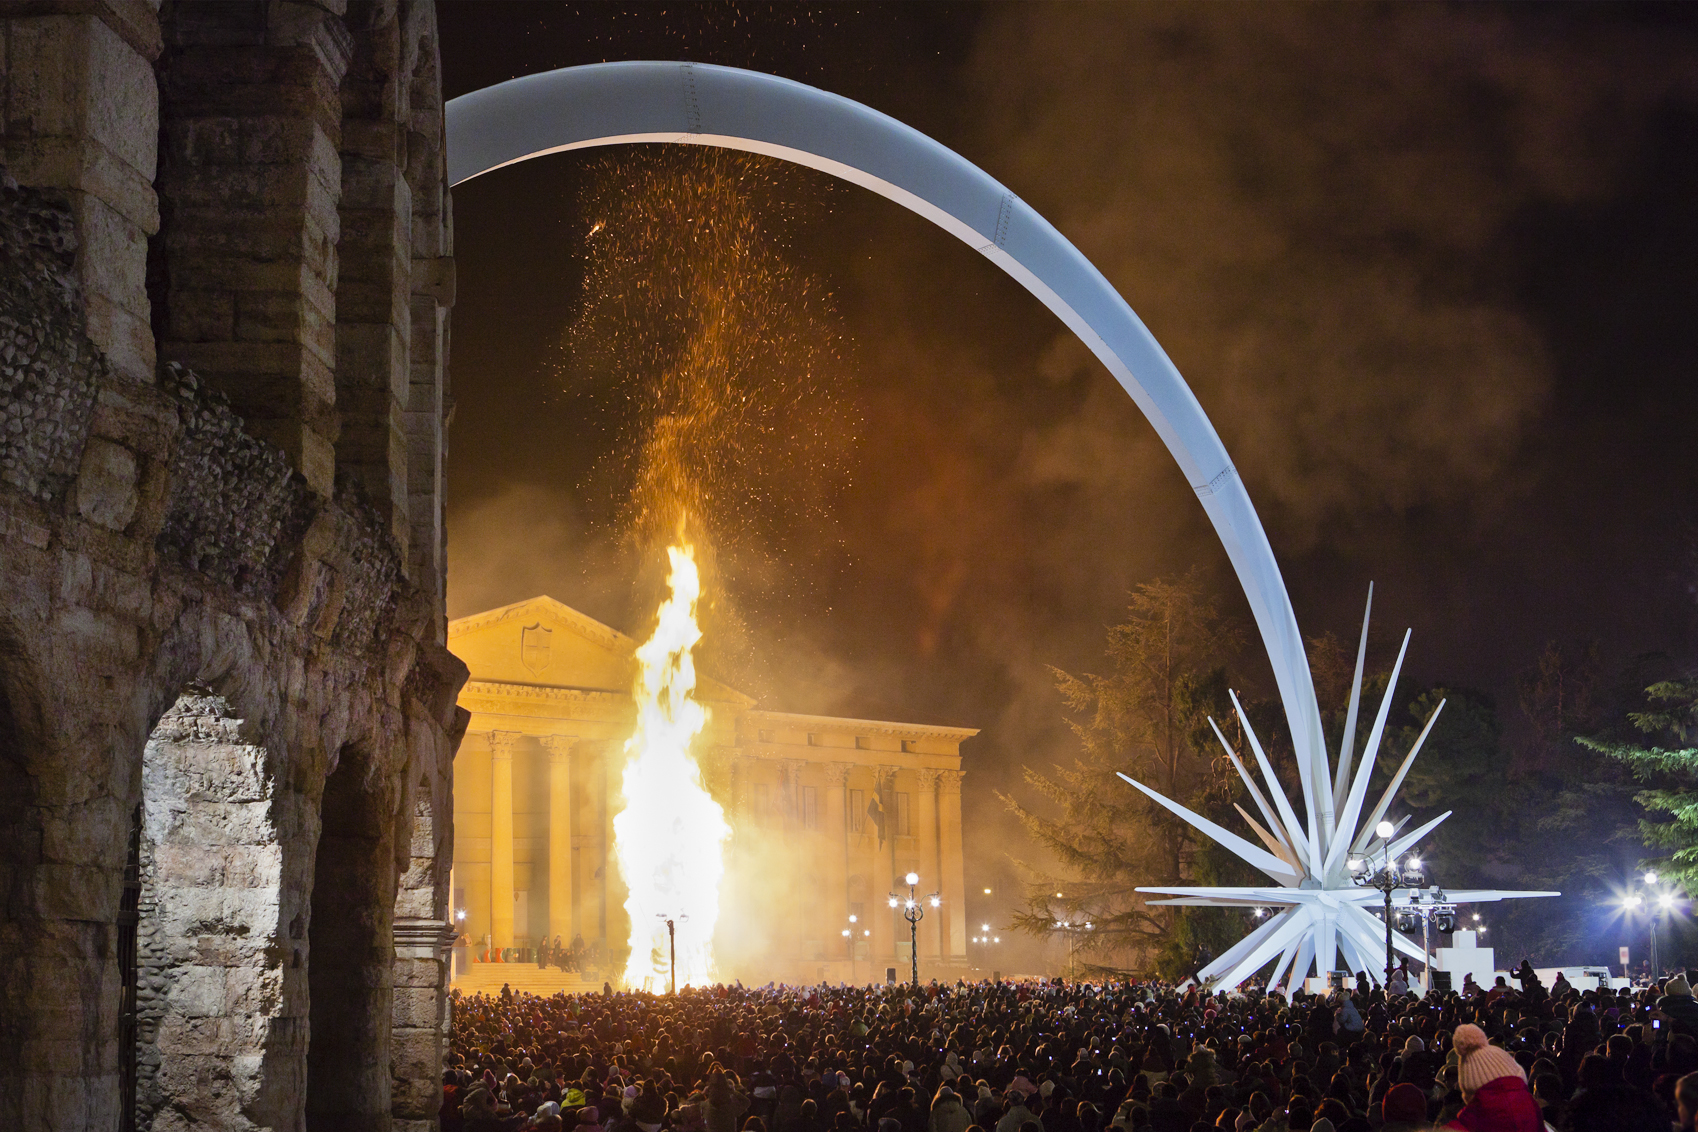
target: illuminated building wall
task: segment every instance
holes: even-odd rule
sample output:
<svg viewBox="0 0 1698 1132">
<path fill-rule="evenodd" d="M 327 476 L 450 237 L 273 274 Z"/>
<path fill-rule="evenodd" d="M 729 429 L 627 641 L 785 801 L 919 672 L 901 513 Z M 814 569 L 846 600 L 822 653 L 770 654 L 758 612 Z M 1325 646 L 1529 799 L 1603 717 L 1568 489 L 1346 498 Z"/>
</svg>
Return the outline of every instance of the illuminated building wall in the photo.
<svg viewBox="0 0 1698 1132">
<path fill-rule="evenodd" d="M 698 689 L 712 716 L 696 751 L 708 786 L 733 826 L 718 937 L 720 974 L 748 982 L 882 979 L 888 966 L 908 974 L 908 925 L 886 900 L 910 870 L 921 875 L 921 896 L 939 891 L 943 903 L 919 924 L 919 952 L 923 978 L 966 965 L 966 936 L 960 801 L 961 743 L 976 730 L 763 711 L 750 697 L 704 676 Z M 455 761 L 454 901 L 474 948 L 533 946 L 545 937 L 620 948 L 628 937 L 624 897 L 609 838 L 610 817 L 618 811 L 622 747 L 631 730 L 632 639 L 545 596 L 451 622 L 448 646 L 472 671 L 458 702 L 472 717 Z"/>
</svg>

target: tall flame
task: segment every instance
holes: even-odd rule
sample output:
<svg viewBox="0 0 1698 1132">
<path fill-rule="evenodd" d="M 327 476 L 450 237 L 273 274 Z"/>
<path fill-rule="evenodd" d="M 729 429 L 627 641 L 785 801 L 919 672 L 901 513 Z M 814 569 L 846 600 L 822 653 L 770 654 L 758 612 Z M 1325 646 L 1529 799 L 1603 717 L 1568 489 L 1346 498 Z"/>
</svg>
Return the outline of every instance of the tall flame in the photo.
<svg viewBox="0 0 1698 1132">
<path fill-rule="evenodd" d="M 674 922 L 676 933 L 676 980 L 679 987 L 710 983 L 714 977 L 712 941 L 719 912 L 719 889 L 724 870 L 721 846 L 730 833 L 721 806 L 707 793 L 690 746 L 708 722 L 708 709 L 695 698 L 696 675 L 692 653 L 702 635 L 695 616 L 701 585 L 691 545 L 670 546 L 669 595 L 660 607 L 657 627 L 650 639 L 637 649 L 636 727 L 625 747 L 627 759 L 623 775 L 624 809 L 614 819 L 616 856 L 629 894 L 625 904 L 630 924 L 630 953 L 624 977 L 627 987 L 664 987 L 668 968 L 667 918 Z"/>
</svg>

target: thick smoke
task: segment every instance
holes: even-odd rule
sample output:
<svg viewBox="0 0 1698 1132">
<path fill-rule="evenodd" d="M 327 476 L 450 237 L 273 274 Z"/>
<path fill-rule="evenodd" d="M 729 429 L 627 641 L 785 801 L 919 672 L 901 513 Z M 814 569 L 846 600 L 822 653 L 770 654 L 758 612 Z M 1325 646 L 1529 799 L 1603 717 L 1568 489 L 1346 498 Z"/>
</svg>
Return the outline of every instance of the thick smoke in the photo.
<svg viewBox="0 0 1698 1132">
<path fill-rule="evenodd" d="M 892 61 L 925 76 L 857 89 L 862 70 L 796 74 L 927 128 L 1031 202 L 1108 275 L 1171 354 L 1224 438 L 1292 581 L 1304 631 L 1350 633 L 1368 579 L 1377 578 L 1385 617 L 1415 621 L 1419 665 L 1469 662 L 1484 644 L 1470 611 L 1516 589 L 1533 557 L 1505 531 L 1553 474 L 1550 451 L 1534 444 L 1566 410 L 1551 331 L 1527 299 L 1525 274 L 1552 213 L 1607 202 L 1643 171 L 1645 142 L 1660 113 L 1698 108 L 1693 40 L 1584 10 L 1402 5 L 1039 5 L 987 6 L 958 62 Z M 1199 564 L 1227 596 L 1237 589 L 1192 492 L 1124 392 L 1039 304 L 973 252 L 892 204 L 843 190 L 783 255 L 807 261 L 841 315 L 856 384 L 827 409 L 850 425 L 821 431 L 805 405 L 765 420 L 775 442 L 832 445 L 801 505 L 768 507 L 753 488 L 748 561 L 724 572 L 771 683 L 749 691 L 782 708 L 984 727 L 966 749 L 968 870 L 993 885 L 1011 836 L 991 791 L 1015 786 L 1018 766 L 1072 755 L 1048 666 L 1090 670 L 1134 583 Z M 611 536 L 581 524 L 583 490 L 561 484 L 559 585 L 525 569 L 501 601 L 549 588 L 569 600 L 630 585 Z M 457 613 L 494 603 L 502 584 L 493 560 L 518 561 L 530 530 L 499 539 L 501 495 L 456 516 L 452 549 Z M 761 209 L 806 210 L 821 200 L 818 174 L 759 166 Z M 601 182 L 614 202 L 664 172 L 712 161 L 692 148 Z M 588 427 L 561 442 L 600 446 L 618 461 L 639 449 Z M 1347 583 L 1336 596 L 1304 574 L 1316 562 Z M 727 49 L 704 60 L 749 66 L 752 58 Z M 1537 626 L 1530 645 L 1573 630 Z M 1247 654 L 1239 678 L 1257 679 L 1259 659 Z"/>
</svg>

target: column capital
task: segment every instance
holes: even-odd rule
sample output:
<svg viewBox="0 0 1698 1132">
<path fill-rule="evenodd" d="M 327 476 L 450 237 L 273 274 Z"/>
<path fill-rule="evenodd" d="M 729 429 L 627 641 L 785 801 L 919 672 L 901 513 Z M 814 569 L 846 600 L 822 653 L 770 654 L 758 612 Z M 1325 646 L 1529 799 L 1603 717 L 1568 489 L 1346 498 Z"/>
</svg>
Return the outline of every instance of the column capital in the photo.
<svg viewBox="0 0 1698 1132">
<path fill-rule="evenodd" d="M 938 776 L 938 785 L 943 792 L 959 793 L 961 786 L 961 782 L 965 772 L 958 769 L 940 769 L 935 772 Z"/>
<path fill-rule="evenodd" d="M 833 788 L 843 788 L 855 764 L 847 762 L 830 762 L 821 765 L 827 786 Z"/>
<path fill-rule="evenodd" d="M 552 760 L 569 759 L 579 741 L 579 736 L 561 735 L 546 735 L 540 737 L 540 742 L 548 752 Z"/>
<path fill-rule="evenodd" d="M 516 744 L 522 733 L 514 731 L 490 731 L 489 738 L 492 757 L 498 759 L 511 759 Z"/>
<path fill-rule="evenodd" d="M 445 950 L 452 946 L 458 935 L 454 926 L 447 921 L 433 919 L 396 917 L 392 924 L 392 942 L 399 958 L 440 960 Z"/>
<path fill-rule="evenodd" d="M 939 783 L 943 776 L 949 772 L 939 768 L 923 767 L 914 771 L 918 778 L 921 789 L 927 791 L 933 790 Z"/>
</svg>

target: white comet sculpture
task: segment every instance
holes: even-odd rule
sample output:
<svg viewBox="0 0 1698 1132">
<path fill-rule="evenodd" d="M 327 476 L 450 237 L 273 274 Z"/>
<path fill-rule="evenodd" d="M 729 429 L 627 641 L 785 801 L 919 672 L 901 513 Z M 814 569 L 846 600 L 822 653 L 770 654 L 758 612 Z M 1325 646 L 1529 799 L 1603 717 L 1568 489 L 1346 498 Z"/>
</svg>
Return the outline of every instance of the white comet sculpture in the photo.
<svg viewBox="0 0 1698 1132">
<path fill-rule="evenodd" d="M 1372 596 L 1371 585 L 1337 765 L 1331 768 L 1323 746 L 1314 764 L 1297 761 L 1306 817 L 1300 822 L 1234 692 L 1231 699 L 1267 790 L 1266 796 L 1211 718 L 1210 722 L 1262 817 L 1260 823 L 1238 804 L 1234 806 L 1266 848 L 1261 848 L 1121 773 L 1121 778 L 1276 882 L 1268 887 L 1141 887 L 1136 891 L 1173 897 L 1150 904 L 1278 909 L 1275 914 L 1199 972 L 1198 981 L 1212 989 L 1233 988 L 1273 961 L 1268 987 L 1299 984 L 1312 968 L 1324 977 L 1341 953 L 1347 968 L 1381 982 L 1385 959 L 1385 924 L 1369 910 L 1384 903 L 1383 891 L 1354 882 L 1359 869 L 1398 861 L 1451 814 L 1450 810 L 1405 834 L 1407 816 L 1394 823 L 1383 820 L 1445 704 L 1439 702 L 1371 812 L 1363 819 L 1363 809 L 1410 634 L 1406 631 L 1384 695 L 1352 776 L 1353 746 L 1358 723 Z M 1545 891 L 1444 890 L 1443 902 L 1457 904 L 1560 895 Z M 1424 962 L 1423 946 L 1394 931 L 1390 937 L 1397 952 Z M 1393 892 L 1394 905 L 1408 902 L 1413 888 Z M 1317 716 L 1312 733 L 1322 734 Z"/>
<path fill-rule="evenodd" d="M 1265 851 L 1148 790 L 1151 796 L 1270 876 L 1277 888 L 1163 889 L 1180 903 L 1282 908 L 1280 912 L 1203 972 L 1215 987 L 1239 982 L 1276 957 L 1293 980 L 1317 960 L 1326 969 L 1339 949 L 1362 970 L 1377 922 L 1362 907 L 1380 895 L 1350 883 L 1346 855 L 1372 848 L 1357 821 L 1385 722 L 1389 690 L 1353 785 L 1350 753 L 1361 683 L 1361 659 L 1336 776 L 1330 767 L 1304 645 L 1277 561 L 1245 487 L 1205 412 L 1172 362 L 1126 301 L 1077 248 L 1017 195 L 965 158 L 900 122 L 845 98 L 772 75 L 690 62 L 622 61 L 567 68 L 517 78 L 449 100 L 445 109 L 448 179 L 453 184 L 547 154 L 601 146 L 646 143 L 716 146 L 784 159 L 848 180 L 913 211 L 973 247 L 1049 307 L 1124 387 L 1177 461 L 1221 539 L 1265 644 L 1297 757 L 1307 815 L 1301 826 L 1260 749 L 1251 742 L 1279 815 L 1243 774 L 1268 826 L 1255 828 Z M 1556 893 L 1450 893 L 1453 903 Z M 1401 854 L 1437 822 L 1390 843 Z M 1384 814 L 1402 780 L 1401 771 L 1375 813 Z M 1349 800 L 1340 814 L 1333 806 L 1349 785 Z M 1421 952 L 1403 939 L 1405 954 Z"/>
</svg>

